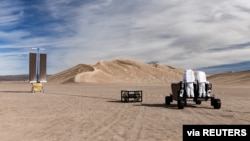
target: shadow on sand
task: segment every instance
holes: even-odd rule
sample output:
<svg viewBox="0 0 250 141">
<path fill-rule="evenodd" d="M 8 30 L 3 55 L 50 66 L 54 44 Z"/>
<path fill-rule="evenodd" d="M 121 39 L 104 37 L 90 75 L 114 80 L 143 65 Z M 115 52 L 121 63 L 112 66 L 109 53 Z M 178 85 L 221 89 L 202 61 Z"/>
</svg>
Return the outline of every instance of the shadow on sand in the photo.
<svg viewBox="0 0 250 141">
<path fill-rule="evenodd" d="M 36 92 L 32 93 L 31 91 L 0 91 L 0 92 L 5 93 L 25 93 L 38 94 L 38 93 L 46 95 L 55 95 L 62 96 L 77 97 L 91 98 L 98 99 L 103 99 L 110 100 L 107 102 L 121 102 L 120 100 L 109 98 L 101 97 L 91 96 L 77 95 L 64 94 L 60 93 L 50 93 Z"/>
<path fill-rule="evenodd" d="M 136 106 L 142 106 L 151 107 L 162 108 L 173 109 L 177 110 L 181 110 L 182 109 L 178 109 L 178 107 L 177 103 L 172 104 L 168 105 L 164 104 L 165 103 L 159 104 L 146 104 L 144 103 L 140 105 L 133 105 Z M 202 108 L 209 109 L 213 109 L 213 107 L 203 107 L 205 106 L 202 107 L 195 104 L 188 104 L 183 108 Z"/>
<path fill-rule="evenodd" d="M 54 93 L 47 93 L 45 94 L 54 95 L 63 96 L 76 97 L 90 98 L 99 99 L 113 100 L 117 100 L 116 99 L 101 97 L 92 96 L 80 95 L 72 95 L 68 94 Z"/>
<path fill-rule="evenodd" d="M 30 91 L 0 91 L 0 92 L 7 93 L 33 93 Z"/>
</svg>

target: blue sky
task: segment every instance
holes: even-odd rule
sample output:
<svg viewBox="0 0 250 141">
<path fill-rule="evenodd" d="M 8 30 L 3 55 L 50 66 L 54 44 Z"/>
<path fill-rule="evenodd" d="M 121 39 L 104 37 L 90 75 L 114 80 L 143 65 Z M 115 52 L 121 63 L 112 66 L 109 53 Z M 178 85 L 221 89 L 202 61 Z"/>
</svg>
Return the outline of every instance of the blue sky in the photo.
<svg viewBox="0 0 250 141">
<path fill-rule="evenodd" d="M 100 60 L 111 60 L 121 58 L 133 59 L 144 62 L 150 62 L 154 61 L 163 64 L 186 69 L 189 68 L 195 69 L 216 66 L 217 71 L 222 66 L 233 64 L 249 64 L 250 56 L 250 1 L 242 0 L 211 0 L 207 1 L 195 0 L 98 0 L 1 0 L 0 3 L 0 75 L 23 74 L 28 74 L 28 56 L 29 52 L 36 52 L 31 48 L 44 48 L 48 56 L 47 67 L 48 74 L 54 74 L 74 66 L 81 63 L 86 64 L 94 64 Z M 244 69 L 250 68 L 245 66 Z"/>
</svg>

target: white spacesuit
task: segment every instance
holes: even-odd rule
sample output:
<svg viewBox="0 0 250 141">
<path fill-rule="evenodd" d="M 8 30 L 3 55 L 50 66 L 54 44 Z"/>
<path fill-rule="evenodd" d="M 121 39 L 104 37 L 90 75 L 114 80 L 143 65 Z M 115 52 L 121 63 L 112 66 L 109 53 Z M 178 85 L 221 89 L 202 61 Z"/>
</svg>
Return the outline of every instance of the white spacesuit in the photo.
<svg viewBox="0 0 250 141">
<path fill-rule="evenodd" d="M 194 97 L 194 86 L 195 78 L 193 70 L 189 69 L 187 69 L 186 71 L 185 69 L 183 80 L 185 84 L 186 88 L 185 86 L 187 97 Z"/>
<path fill-rule="evenodd" d="M 200 97 L 206 97 L 206 91 L 205 86 L 207 82 L 208 84 L 208 81 L 207 81 L 205 72 L 201 71 L 197 71 L 196 78 L 198 85 L 199 98 Z"/>
</svg>

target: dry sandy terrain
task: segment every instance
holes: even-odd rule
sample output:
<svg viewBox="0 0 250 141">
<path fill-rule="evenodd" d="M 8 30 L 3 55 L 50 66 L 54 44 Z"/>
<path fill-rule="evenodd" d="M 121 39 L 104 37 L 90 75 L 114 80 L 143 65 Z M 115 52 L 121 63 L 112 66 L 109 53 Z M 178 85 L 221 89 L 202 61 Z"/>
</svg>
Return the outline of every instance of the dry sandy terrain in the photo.
<svg viewBox="0 0 250 141">
<path fill-rule="evenodd" d="M 243 78 L 234 83 L 226 84 L 220 81 L 219 76 L 211 77 L 211 81 L 213 84 L 212 94 L 221 99 L 222 103 L 221 109 L 215 109 L 210 105 L 210 101 L 203 101 L 201 105 L 195 105 L 192 101 L 188 101 L 188 105 L 183 109 L 178 109 L 176 100 L 169 106 L 165 106 L 165 97 L 171 93 L 170 85 L 171 81 L 162 83 L 96 83 L 88 83 L 84 82 L 78 83 L 55 83 L 52 81 L 44 84 L 44 93 L 37 92 L 31 94 L 31 84 L 28 82 L 0 82 L 0 133 L 1 141 L 182 141 L 182 128 L 184 124 L 224 124 L 228 125 L 239 124 L 250 124 L 250 90 L 249 83 L 246 83 L 244 78 L 250 76 L 248 71 Z M 122 103 L 120 96 L 121 90 L 143 90 L 143 102 L 138 102 Z M 222 78 L 238 78 L 239 75 L 235 75 L 228 74 Z M 88 80 L 95 81 L 92 77 L 88 76 Z M 103 82 L 104 79 L 97 79 Z M 59 80 L 59 78 L 54 78 L 54 80 Z"/>
</svg>

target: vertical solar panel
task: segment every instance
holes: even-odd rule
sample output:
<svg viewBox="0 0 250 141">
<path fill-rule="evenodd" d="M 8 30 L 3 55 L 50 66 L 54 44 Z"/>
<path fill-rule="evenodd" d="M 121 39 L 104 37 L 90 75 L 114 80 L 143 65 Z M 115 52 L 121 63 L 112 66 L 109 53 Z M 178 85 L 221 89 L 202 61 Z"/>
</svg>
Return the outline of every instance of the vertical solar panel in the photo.
<svg viewBox="0 0 250 141">
<path fill-rule="evenodd" d="M 36 53 L 30 53 L 29 56 L 29 81 L 32 82 L 36 82 Z"/>
<path fill-rule="evenodd" d="M 40 78 L 39 76 L 40 80 L 38 81 L 42 82 L 46 82 L 46 63 L 47 55 L 45 54 L 40 54 Z"/>
</svg>

